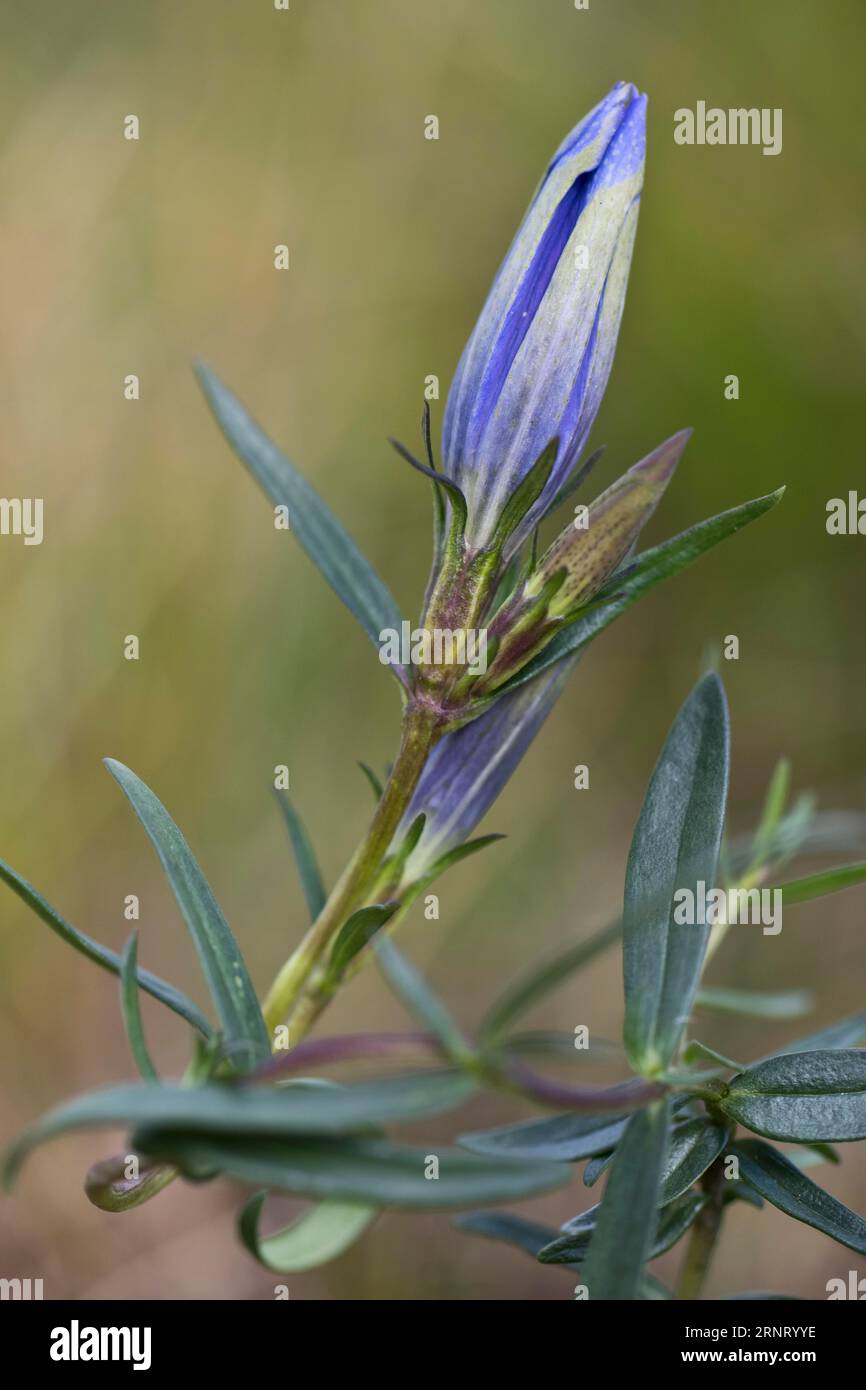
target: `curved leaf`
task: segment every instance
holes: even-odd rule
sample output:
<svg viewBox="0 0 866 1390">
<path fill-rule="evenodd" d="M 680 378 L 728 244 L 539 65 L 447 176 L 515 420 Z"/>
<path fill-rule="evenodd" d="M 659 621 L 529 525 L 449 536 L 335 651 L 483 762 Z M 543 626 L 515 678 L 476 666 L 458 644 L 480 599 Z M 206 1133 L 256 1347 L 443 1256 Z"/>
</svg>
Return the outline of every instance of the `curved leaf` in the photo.
<svg viewBox="0 0 866 1390">
<path fill-rule="evenodd" d="M 315 921 L 325 904 L 326 894 L 320 871 L 312 845 L 302 820 L 285 790 L 277 790 L 276 796 L 287 827 L 305 900 L 311 921 Z"/>
<path fill-rule="evenodd" d="M 630 1117 L 628 1113 L 620 1112 L 611 1114 L 562 1114 L 459 1136 L 457 1143 L 475 1153 L 571 1162 L 607 1152 L 619 1142 Z"/>
<path fill-rule="evenodd" d="M 663 1205 L 673 1202 L 697 1182 L 724 1149 L 730 1132 L 727 1128 L 713 1123 L 706 1119 L 694 1119 L 673 1130 L 663 1171 L 659 1203 Z"/>
<path fill-rule="evenodd" d="M 139 1156 L 126 1153 L 114 1156 L 90 1166 L 85 1181 L 85 1193 L 89 1201 L 100 1210 L 112 1213 L 124 1212 L 140 1206 L 157 1195 L 179 1175 L 174 1166 L 149 1164 Z M 137 1173 L 133 1176 L 127 1176 L 132 1157 L 136 1159 Z"/>
<path fill-rule="evenodd" d="M 158 1074 L 150 1056 L 144 1036 L 138 997 L 137 966 L 137 932 L 133 931 L 122 956 L 120 977 L 121 987 L 121 1005 L 125 1029 L 135 1063 L 142 1077 L 146 1080 L 158 1081 Z"/>
<path fill-rule="evenodd" d="M 338 933 L 328 962 L 327 975 L 327 984 L 336 985 L 353 959 L 372 939 L 396 912 L 399 904 L 395 902 L 386 904 L 376 904 L 361 908 L 354 912 L 343 925 Z"/>
<path fill-rule="evenodd" d="M 267 1236 L 260 1235 L 259 1223 L 267 1192 L 261 1192 L 252 1197 L 240 1214 L 238 1228 L 242 1242 L 258 1262 L 271 1270 L 281 1273 L 297 1273 L 320 1267 L 338 1256 L 359 1238 L 379 1213 L 377 1208 L 362 1204 L 323 1200 L 304 1213 L 293 1223 Z"/>
<path fill-rule="evenodd" d="M 646 1259 L 654 1259 L 673 1247 L 691 1226 L 707 1202 L 705 1194 L 686 1192 L 657 1212 L 657 1223 Z M 588 1219 L 572 1231 L 566 1231 L 538 1253 L 539 1261 L 548 1264 L 579 1264 L 585 1260 L 601 1209 L 600 1205 L 584 1214 Z M 644 1292 L 637 1297 L 647 1296 Z"/>
<path fill-rule="evenodd" d="M 227 1050 L 240 1069 L 248 1068 L 269 1055 L 270 1045 L 262 1014 L 243 959 L 229 927 L 199 866 L 179 829 L 154 793 L 128 768 L 113 759 L 106 759 L 106 765 L 124 792 L 152 842 L 189 930 L 221 1022 Z"/>
</svg>

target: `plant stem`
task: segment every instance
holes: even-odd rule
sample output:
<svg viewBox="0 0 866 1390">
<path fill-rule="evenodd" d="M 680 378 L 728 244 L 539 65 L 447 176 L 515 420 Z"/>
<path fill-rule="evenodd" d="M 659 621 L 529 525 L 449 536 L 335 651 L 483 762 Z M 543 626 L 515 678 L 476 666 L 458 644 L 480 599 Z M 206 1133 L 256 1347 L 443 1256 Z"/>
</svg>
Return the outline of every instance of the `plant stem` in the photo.
<svg viewBox="0 0 866 1390">
<path fill-rule="evenodd" d="M 361 903 L 379 871 L 396 829 L 410 801 L 429 755 L 439 736 L 441 716 L 434 705 L 411 700 L 404 711 L 400 748 L 367 834 L 334 889 L 316 921 L 276 977 L 263 1004 L 264 1021 L 270 1033 L 286 1017 L 307 981 L 351 911 Z"/>
<path fill-rule="evenodd" d="M 721 1155 L 705 1173 L 701 1184 L 708 1198 L 691 1229 L 685 1261 L 676 1292 L 677 1300 L 694 1300 L 699 1299 L 720 1231 L 725 1189 L 724 1159 Z"/>
</svg>

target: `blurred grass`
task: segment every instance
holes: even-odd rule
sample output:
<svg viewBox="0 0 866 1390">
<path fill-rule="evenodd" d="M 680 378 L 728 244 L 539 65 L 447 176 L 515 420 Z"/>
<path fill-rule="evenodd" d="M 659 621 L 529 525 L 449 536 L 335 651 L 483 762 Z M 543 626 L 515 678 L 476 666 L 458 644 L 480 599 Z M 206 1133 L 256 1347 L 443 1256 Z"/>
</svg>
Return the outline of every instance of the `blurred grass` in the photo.
<svg viewBox="0 0 866 1390">
<path fill-rule="evenodd" d="M 427 575 L 429 494 L 383 443 L 389 432 L 413 442 L 425 376 L 447 383 L 498 262 L 550 153 L 576 118 L 622 76 L 651 94 L 647 187 L 618 359 L 594 439 L 609 444 L 605 481 L 686 423 L 697 431 L 650 538 L 786 482 L 784 506 L 622 621 L 593 650 L 487 825 L 512 838 L 442 882 L 440 923 L 412 922 L 405 941 L 468 1026 L 520 965 L 617 911 L 628 840 L 655 754 L 709 642 L 740 636 L 740 662 L 724 663 L 735 737 L 732 822 L 748 825 L 780 752 L 827 806 L 864 804 L 863 540 L 825 535 L 825 504 L 862 476 L 864 340 L 861 5 L 840 0 L 828 11 L 805 5 L 620 0 L 577 13 L 567 0 L 439 0 L 293 0 L 290 12 L 213 0 L 55 4 L 34 0 L 0 14 L 0 176 L 3 182 L 0 355 L 4 495 L 45 497 L 46 543 L 1 542 L 0 852 L 81 927 L 120 948 L 125 894 L 141 895 L 141 959 L 202 997 L 194 964 L 153 854 L 99 761 L 118 756 L 154 786 L 188 834 L 263 986 L 303 927 L 303 908 L 269 790 L 274 764 L 286 762 L 329 878 L 351 851 L 370 807 L 356 758 L 381 766 L 392 755 L 398 702 L 363 635 L 320 583 L 219 437 L 193 384 L 191 359 L 208 359 L 336 508 L 411 615 Z M 271 1297 L 272 1281 L 235 1248 L 226 1190 L 175 1191 L 120 1223 L 89 1208 L 79 1190 L 85 1165 L 112 1147 L 96 1135 L 38 1155 L 2 1216 L 5 1273 L 45 1273 L 49 1296 Z M 0 900 L 0 1040 L 4 1064 L 4 1134 L 70 1092 L 129 1073 L 113 982 L 70 955 L 9 895 Z M 292 1297 L 531 1298 L 569 1296 L 558 1273 L 452 1233 L 446 1221 L 391 1216 L 329 1271 L 292 1280 Z M 861 897 L 792 911 L 780 939 L 734 933 L 712 972 L 714 983 L 817 989 L 821 1020 L 862 1005 Z M 854 1257 L 794 1223 L 736 1212 L 719 1257 L 714 1288 L 774 1286 L 815 1297 Z M 673 110 L 696 103 L 783 107 L 784 153 L 674 146 Z M 615 952 L 561 997 L 544 1022 L 616 1037 L 622 1004 Z M 396 1023 L 402 1016 L 377 978 L 365 977 L 336 1007 L 333 1027 Z M 731 1022 L 701 1032 L 730 1051 L 764 1050 L 780 1032 Z M 147 1005 L 153 1049 L 167 1070 L 184 1064 L 183 1031 Z M 827 1185 L 866 1209 L 863 1162 L 853 1149 Z M 531 1207 L 557 1221 L 584 1203 L 581 1187 Z M 591 792 L 572 791 L 572 767 L 590 763 Z M 128 112 L 141 117 L 140 143 L 120 138 Z M 291 246 L 291 271 L 273 271 L 273 246 Z M 140 662 L 121 659 L 125 634 L 141 637 Z M 122 396 L 127 372 L 141 376 L 140 402 Z M 740 401 L 723 400 L 723 378 L 739 374 Z M 440 141 L 423 140 L 423 118 L 439 115 Z M 479 1122 L 517 1112 L 488 1101 Z"/>
</svg>

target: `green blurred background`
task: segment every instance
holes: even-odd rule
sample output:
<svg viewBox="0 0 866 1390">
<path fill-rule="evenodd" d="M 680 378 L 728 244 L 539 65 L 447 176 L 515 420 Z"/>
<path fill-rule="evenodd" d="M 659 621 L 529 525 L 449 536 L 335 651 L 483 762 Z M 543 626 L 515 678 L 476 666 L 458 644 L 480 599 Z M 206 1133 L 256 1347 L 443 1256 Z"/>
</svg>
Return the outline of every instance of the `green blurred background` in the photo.
<svg viewBox="0 0 866 1390">
<path fill-rule="evenodd" d="M 784 506 L 623 618 L 592 650 L 485 827 L 511 838 L 442 881 L 440 922 L 410 921 L 402 940 L 467 1027 L 521 966 L 617 913 L 628 842 L 652 763 L 708 646 L 737 633 L 741 659 L 724 664 L 734 727 L 732 826 L 749 826 L 780 753 L 826 806 L 864 806 L 863 537 L 827 537 L 824 504 L 863 479 L 863 7 L 857 2 L 596 0 L 582 13 L 568 0 L 297 0 L 282 14 L 268 0 L 28 1 L 1 10 L 3 495 L 45 497 L 45 544 L 1 541 L 0 853 L 79 926 L 118 949 L 125 942 L 124 895 L 141 895 L 141 960 L 202 998 L 196 965 L 151 848 L 99 760 L 120 757 L 157 790 L 187 833 L 263 988 L 304 927 L 304 911 L 270 789 L 274 764 L 285 762 L 330 880 L 352 849 L 371 807 L 356 759 L 382 766 L 393 752 L 399 702 L 363 634 L 322 583 L 217 434 L 189 370 L 200 355 L 226 379 L 331 503 L 414 616 L 429 562 L 429 490 L 383 443 L 390 432 L 414 442 L 424 377 L 448 382 L 494 271 L 549 155 L 578 117 L 622 77 L 650 93 L 647 183 L 618 357 L 594 439 L 609 444 L 604 483 L 683 424 L 696 431 L 650 539 L 786 482 Z M 0 1211 L 1 1274 L 44 1276 L 48 1297 L 272 1298 L 274 1279 L 238 1250 L 232 1228 L 239 1195 L 224 1184 L 174 1190 L 124 1219 L 97 1213 L 80 1191 L 86 1165 L 118 1147 L 118 1136 L 80 1135 L 39 1152 Z M 0 901 L 0 1032 L 5 1136 L 74 1091 L 131 1075 L 113 980 L 66 949 L 6 891 Z M 292 1298 L 493 1299 L 570 1297 L 570 1276 L 454 1232 L 447 1217 L 385 1216 L 367 1239 L 324 1271 L 290 1279 Z M 816 988 L 815 1025 L 863 1005 L 862 893 L 792 910 L 778 939 L 735 927 L 709 978 L 718 985 Z M 808 1228 L 742 1207 L 729 1220 L 708 1293 L 765 1286 L 820 1299 L 827 1279 L 864 1263 Z M 702 99 L 710 105 L 784 108 L 784 149 L 676 147 L 672 112 Z M 613 951 L 544 1010 L 543 1024 L 616 1037 L 621 1021 L 620 959 Z M 332 1029 L 403 1026 L 403 1013 L 372 973 L 354 984 L 329 1019 Z M 806 1031 L 803 1025 L 706 1021 L 700 1036 L 740 1057 Z M 187 1058 L 184 1027 L 147 1001 L 146 1022 L 161 1067 L 178 1071 Z M 525 1113 L 526 1107 L 496 1098 L 416 1131 L 425 1140 Z M 818 1175 L 844 1201 L 866 1211 L 863 1149 L 848 1147 L 843 1168 Z M 587 1202 L 577 1186 L 525 1206 L 528 1214 L 560 1222 Z M 573 790 L 572 768 L 590 764 L 591 790 Z M 141 401 L 123 399 L 125 374 L 141 376 Z M 291 270 L 273 270 L 274 245 L 290 246 Z M 141 119 L 139 143 L 121 138 L 127 113 Z M 138 663 L 121 657 L 127 633 L 142 641 Z M 723 399 L 725 374 L 740 376 L 740 401 Z M 439 116 L 439 142 L 423 139 L 425 115 Z"/>
</svg>

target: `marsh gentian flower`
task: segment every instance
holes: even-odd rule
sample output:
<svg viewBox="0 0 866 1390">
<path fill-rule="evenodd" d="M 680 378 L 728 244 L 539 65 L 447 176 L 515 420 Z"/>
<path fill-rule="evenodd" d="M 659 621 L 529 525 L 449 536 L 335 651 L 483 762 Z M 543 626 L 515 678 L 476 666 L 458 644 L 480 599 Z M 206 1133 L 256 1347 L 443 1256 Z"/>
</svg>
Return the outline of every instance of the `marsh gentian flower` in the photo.
<svg viewBox="0 0 866 1390">
<path fill-rule="evenodd" d="M 636 227 L 644 164 L 646 99 L 632 84 L 620 83 L 576 127 L 557 150 L 502 265 L 460 361 L 446 405 L 443 440 L 443 471 L 461 486 L 468 503 L 467 541 L 474 550 L 489 544 L 506 501 L 554 436 L 560 440 L 556 461 L 542 493 L 508 540 L 506 554 L 515 552 L 558 493 L 580 455 L 606 388 L 618 333 Z"/>
<path fill-rule="evenodd" d="M 581 609 L 620 566 L 655 509 L 674 472 L 692 431 L 683 429 L 627 471 L 590 505 L 585 528 L 568 527 L 545 552 L 526 584 L 503 609 L 505 628 L 500 639 L 495 618 L 491 630 L 500 648 L 489 674 L 493 687 L 508 678 L 511 666 L 518 670 L 545 639 L 546 625 L 552 617 L 554 624 Z M 404 882 L 421 878 L 440 857 L 465 841 L 486 813 L 508 781 L 559 696 L 578 657 L 567 658 L 500 698 L 475 720 L 447 734 L 433 750 L 396 835 L 396 847 L 421 812 L 427 817 L 422 834 L 407 863 Z M 522 604 L 532 607 L 535 596 L 549 588 L 553 591 L 539 615 L 538 639 L 520 616 Z M 513 621 L 516 635 L 512 643 L 508 627 Z"/>
<path fill-rule="evenodd" d="M 421 811 L 427 816 L 424 831 L 405 868 L 404 882 L 412 882 L 423 876 L 440 857 L 465 841 L 496 799 L 524 755 L 561 692 L 577 658 L 571 657 L 509 694 L 502 696 L 488 711 L 469 724 L 445 736 L 431 754 L 394 841 L 396 847 Z"/>
</svg>

